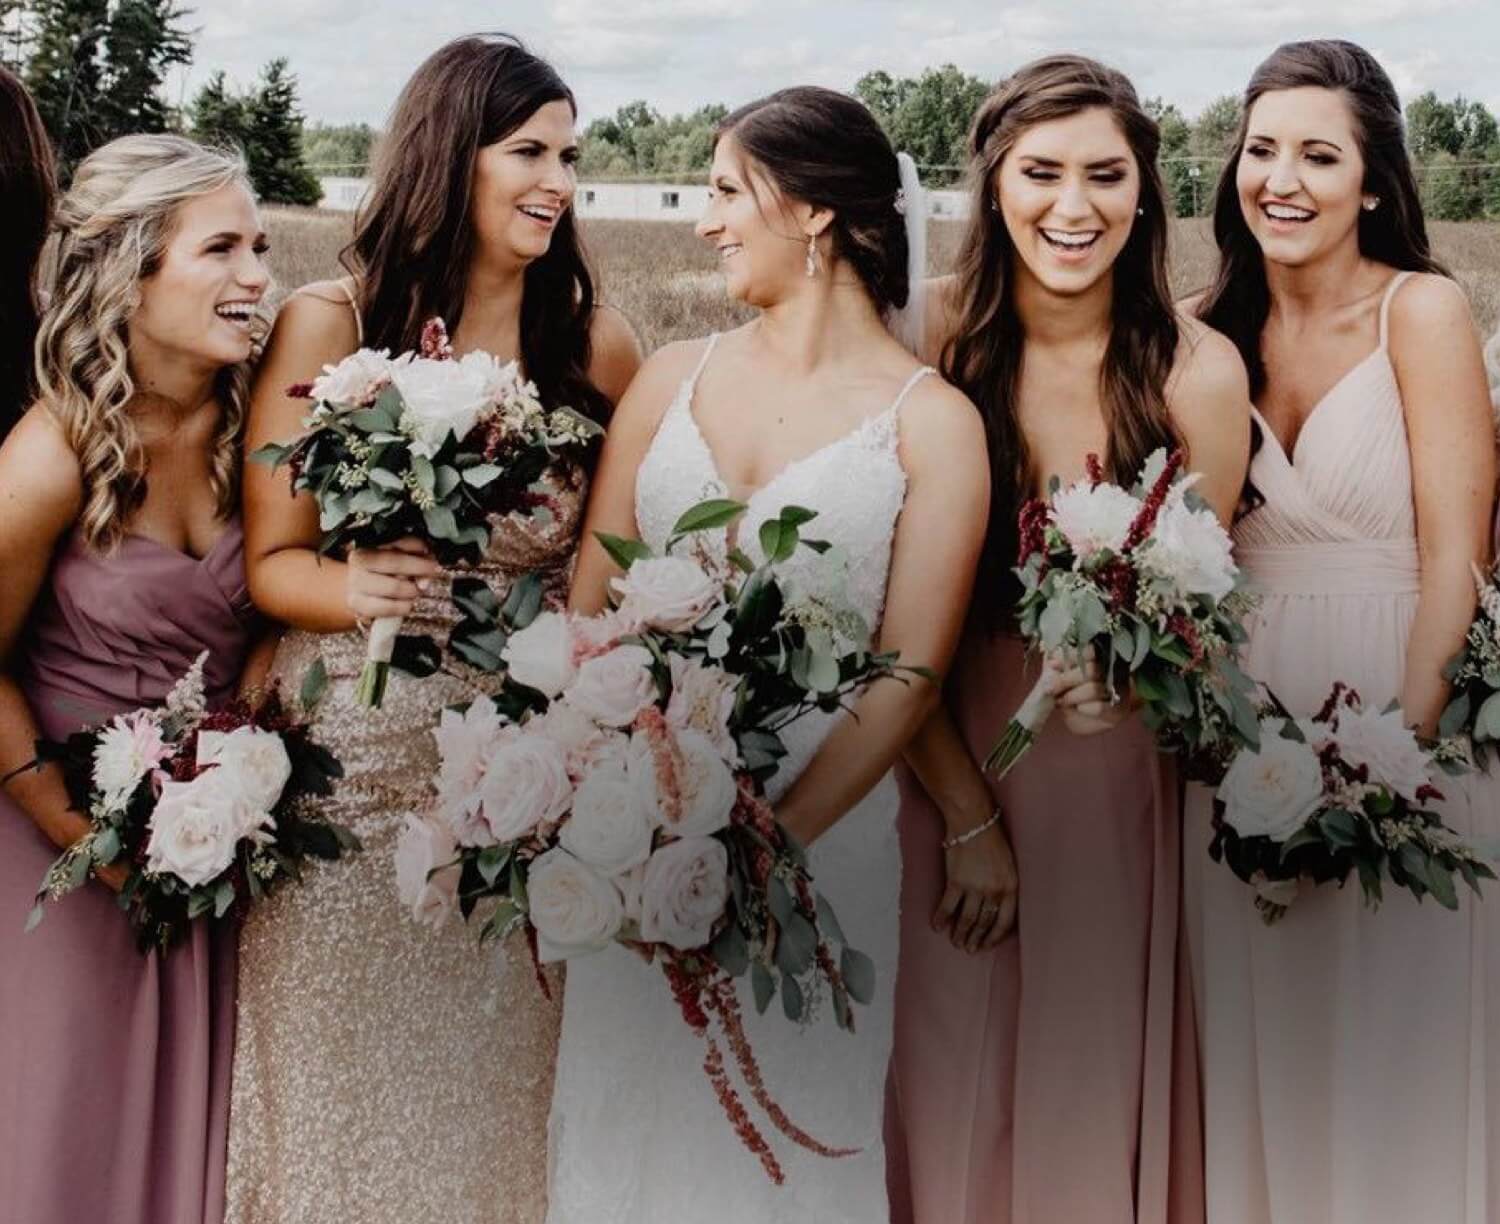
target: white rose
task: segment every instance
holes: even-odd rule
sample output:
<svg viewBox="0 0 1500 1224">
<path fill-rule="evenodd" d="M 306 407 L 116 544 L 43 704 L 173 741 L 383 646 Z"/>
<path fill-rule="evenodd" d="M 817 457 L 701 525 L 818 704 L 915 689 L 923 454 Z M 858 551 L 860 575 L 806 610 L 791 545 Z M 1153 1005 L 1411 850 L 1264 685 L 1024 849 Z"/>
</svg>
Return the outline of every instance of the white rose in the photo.
<svg viewBox="0 0 1500 1224">
<path fill-rule="evenodd" d="M 640 934 L 643 941 L 664 944 L 686 952 L 705 946 L 712 938 L 715 925 L 723 915 L 730 894 L 727 851 L 719 840 L 707 837 L 688 837 L 663 845 L 647 862 L 641 890 Z"/>
<path fill-rule="evenodd" d="M 606 947 L 619 931 L 624 918 L 622 898 L 616 886 L 563 848 L 554 848 L 537 857 L 528 871 L 529 918 L 537 933 L 539 960 L 548 963 Z"/>
<path fill-rule="evenodd" d="M 736 680 L 720 668 L 703 664 L 694 659 L 674 654 L 669 659 L 672 683 L 672 692 L 665 713 L 668 724 L 678 731 L 690 729 L 702 733 L 711 741 L 721 757 L 727 760 L 738 760 L 738 750 L 730 731 L 730 720 L 736 702 Z"/>
<path fill-rule="evenodd" d="M 1119 551 L 1123 546 L 1132 524 L 1142 509 L 1142 503 L 1124 489 L 1107 482 L 1092 488 L 1088 481 L 1080 481 L 1057 493 L 1051 503 L 1054 522 L 1079 558 L 1086 559 L 1103 550 Z"/>
<path fill-rule="evenodd" d="M 322 374 L 312 383 L 310 394 L 312 399 L 343 407 L 363 406 L 372 401 L 379 390 L 391 379 L 391 363 L 388 350 L 360 349 L 335 365 L 324 365 Z"/>
<path fill-rule="evenodd" d="M 638 801 L 652 813 L 654 821 L 676 836 L 708 836 L 727 826 L 737 798 L 737 788 L 734 775 L 714 744 L 701 732 L 689 729 L 676 733 L 677 755 L 674 785 L 680 802 L 680 817 L 674 822 L 669 822 L 671 808 L 660 791 L 661 782 L 649 741 L 642 732 L 632 739 L 630 765 L 631 780 L 637 791 Z"/>
<path fill-rule="evenodd" d="M 627 573 L 613 580 L 612 587 L 620 599 L 620 609 L 626 617 L 667 632 L 685 632 L 691 629 L 722 596 L 722 587 L 695 560 L 680 556 L 641 559 L 631 566 Z"/>
<path fill-rule="evenodd" d="M 1260 751 L 1242 750 L 1234 759 L 1217 793 L 1225 806 L 1224 819 L 1241 837 L 1266 836 L 1279 843 L 1288 840 L 1320 809 L 1324 800 L 1324 785 L 1321 765 L 1315 753 L 1306 744 L 1280 736 L 1280 720 L 1265 720 L 1260 727 Z"/>
<path fill-rule="evenodd" d="M 644 626 L 639 621 L 627 616 L 620 609 L 613 609 L 591 616 L 575 618 L 572 626 L 579 646 L 589 656 L 606 653 L 617 645 L 620 638 L 637 633 Z"/>
<path fill-rule="evenodd" d="M 491 403 L 488 380 L 481 367 L 459 361 L 423 359 L 408 355 L 392 364 L 391 377 L 405 404 L 399 426 L 412 440 L 412 451 L 430 458 L 436 454 L 450 433 L 461 442 Z"/>
<path fill-rule="evenodd" d="M 173 875 L 194 888 L 212 880 L 232 865 L 242 829 L 247 822 L 246 806 L 237 791 L 232 768 L 221 767 L 204 773 L 189 782 L 165 781 L 148 823 L 147 870 L 152 873 Z"/>
<path fill-rule="evenodd" d="M 441 925 L 457 908 L 457 892 L 462 869 L 457 863 L 457 845 L 450 831 L 439 822 L 409 814 L 396 844 L 395 865 L 398 892 L 401 902 L 418 922 L 434 926 Z"/>
<path fill-rule="evenodd" d="M 433 731 L 438 751 L 440 768 L 437 783 L 440 808 L 460 827 L 477 812 L 487 760 L 503 741 L 505 726 L 491 698 L 480 695 L 462 712 L 447 708 L 442 709 L 438 726 Z"/>
<path fill-rule="evenodd" d="M 232 765 L 248 804 L 262 812 L 269 812 L 279 801 L 292 773 L 292 766 L 280 735 L 251 726 L 242 726 L 228 733 L 204 731 L 198 735 L 196 761 L 200 768 L 211 763 L 223 769 Z"/>
<path fill-rule="evenodd" d="M 1383 714 L 1368 708 L 1355 709 L 1344 705 L 1337 712 L 1331 736 L 1343 761 L 1350 766 L 1368 768 L 1370 782 L 1385 785 L 1412 803 L 1416 803 L 1418 790 L 1432 785 L 1431 760 L 1411 729 L 1405 725 L 1399 707 Z"/>
<path fill-rule="evenodd" d="M 656 684 L 650 670 L 652 655 L 643 646 L 621 645 L 582 663 L 574 681 L 565 692 L 567 701 L 585 715 L 606 726 L 625 727 L 632 723 L 640 712 L 654 703 L 657 697 Z"/>
<path fill-rule="evenodd" d="M 1178 590 L 1188 595 L 1206 595 L 1218 601 L 1234 589 L 1237 571 L 1232 552 L 1232 539 L 1212 510 L 1205 508 L 1193 509 L 1179 493 L 1168 498 L 1159 514 L 1148 542 L 1141 552 L 1142 567 L 1148 572 L 1167 580 Z"/>
<path fill-rule="evenodd" d="M 560 844 L 581 860 L 608 876 L 615 876 L 645 862 L 651 851 L 653 827 L 650 810 L 641 805 L 623 763 L 607 762 L 593 769 L 576 790 L 570 814 L 559 835 Z"/>
<path fill-rule="evenodd" d="M 569 619 L 564 613 L 548 611 L 541 613 L 525 628 L 511 634 L 501 654 L 507 665 L 510 678 L 518 683 L 537 690 L 550 699 L 556 697 L 574 681 L 578 670 L 575 660 L 575 639 Z"/>
<path fill-rule="evenodd" d="M 545 714 L 536 716 L 526 724 L 527 730 L 545 736 L 558 744 L 565 754 L 569 773 L 576 781 L 582 779 L 598 764 L 607 759 L 622 761 L 629 742 L 628 734 L 612 729 L 605 729 L 562 699 L 552 702 Z"/>
<path fill-rule="evenodd" d="M 503 844 L 523 837 L 542 825 L 557 821 L 567 812 L 573 792 L 563 748 L 542 735 L 522 732 L 504 738 L 490 759 L 480 794 L 480 813 L 488 839 L 467 841 L 460 835 L 461 844 L 480 845 L 492 840 Z"/>
</svg>

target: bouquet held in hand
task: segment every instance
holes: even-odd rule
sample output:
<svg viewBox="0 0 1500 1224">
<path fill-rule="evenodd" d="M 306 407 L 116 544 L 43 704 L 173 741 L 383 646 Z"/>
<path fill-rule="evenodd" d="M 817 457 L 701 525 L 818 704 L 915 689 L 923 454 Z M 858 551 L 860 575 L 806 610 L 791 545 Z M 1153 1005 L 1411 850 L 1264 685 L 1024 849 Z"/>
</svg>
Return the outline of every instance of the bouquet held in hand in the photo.
<svg viewBox="0 0 1500 1224">
<path fill-rule="evenodd" d="M 286 878 L 296 878 L 305 858 L 336 859 L 359 844 L 351 833 L 306 811 L 297 800 L 330 793 L 343 768 L 286 710 L 275 690 L 253 707 L 242 702 L 212 714 L 203 705 L 203 655 L 171 691 L 163 705 L 121 714 L 103 726 L 77 731 L 63 742 L 39 742 L 39 761 L 60 764 L 73 806 L 90 820 L 90 830 L 55 861 L 42 882 L 27 929 L 42 921 L 45 905 L 84 885 L 92 869 L 120 863 L 129 871 L 118 901 L 133 925 L 142 951 L 170 948 L 200 916 L 220 918 L 261 898 Z"/>
<path fill-rule="evenodd" d="M 318 502 L 322 553 L 387 546 L 406 537 L 421 538 L 444 565 L 479 559 L 488 543 L 492 516 L 545 509 L 548 499 L 541 477 L 561 461 L 579 459 L 602 432 L 596 424 L 568 408 L 545 409 L 514 361 L 506 364 L 477 349 L 455 359 L 441 320 L 433 319 L 424 328 L 421 351 L 393 359 L 384 351 L 361 350 L 330 367 L 313 383 L 292 388 L 290 393 L 315 401 L 303 434 L 290 444 L 261 447 L 251 458 L 290 468 L 293 492 L 310 492 Z M 380 706 L 400 631 L 401 617 L 380 617 L 371 626 L 367 659 L 356 688 L 359 701 Z M 416 675 L 431 671 L 437 647 L 423 638 L 407 643 Z"/>
<path fill-rule="evenodd" d="M 1438 733 L 1445 738 L 1466 737 L 1473 760 L 1482 767 L 1487 767 L 1496 744 L 1500 742 L 1500 568 L 1488 575 L 1475 566 L 1474 576 L 1479 595 L 1479 607 L 1460 651 L 1444 670 L 1444 677 L 1453 685 L 1451 698 L 1441 717 Z"/>
<path fill-rule="evenodd" d="M 1214 513 L 1192 490 L 1197 476 L 1180 477 L 1183 453 L 1158 451 L 1148 461 L 1134 491 L 1106 481 L 1097 456 L 1088 456 L 1088 477 L 1066 488 L 1054 487 L 1050 501 L 1031 500 L 1022 508 L 1019 576 L 1024 589 L 1017 608 L 1020 632 L 1050 658 L 1085 658 L 1092 651 L 1116 700 L 1130 687 L 1144 708 L 1144 718 L 1164 749 L 1182 753 L 1193 775 L 1214 777 L 1240 745 L 1256 743 L 1257 721 L 1252 682 L 1237 668 L 1234 655 L 1246 636 L 1241 621 L 1247 606 L 1229 537 Z M 1045 671 L 985 763 L 988 770 L 1003 778 L 1030 747 L 1054 708 L 1053 675 Z"/>
</svg>

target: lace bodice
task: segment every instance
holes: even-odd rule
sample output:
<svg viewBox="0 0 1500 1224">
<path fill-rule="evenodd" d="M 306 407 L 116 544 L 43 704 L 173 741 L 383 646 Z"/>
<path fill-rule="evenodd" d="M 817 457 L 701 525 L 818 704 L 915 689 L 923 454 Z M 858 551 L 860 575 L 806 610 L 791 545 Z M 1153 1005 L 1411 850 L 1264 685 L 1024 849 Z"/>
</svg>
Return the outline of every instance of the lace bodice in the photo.
<svg viewBox="0 0 1500 1224">
<path fill-rule="evenodd" d="M 898 455 L 900 409 L 910 391 L 931 368 L 924 367 L 913 374 L 889 407 L 833 441 L 789 463 L 748 498 L 748 511 L 732 529 L 738 546 L 757 564 L 765 560 L 759 541 L 759 527 L 791 504 L 815 511 L 818 517 L 804 528 L 806 536 L 830 542 L 847 565 L 847 600 L 876 634 L 882 617 L 895 526 L 906 496 L 906 476 Z M 703 500 L 731 495 L 691 411 L 697 384 L 718 340 L 717 333 L 709 340 L 694 372 L 683 383 L 666 411 L 638 471 L 635 496 L 636 520 L 642 540 L 659 551 L 682 513 Z M 811 715 L 788 730 L 789 756 L 769 787 L 777 798 L 803 770 L 831 725 L 831 719 Z M 788 584 L 821 588 L 825 559 L 805 547 L 779 567 Z M 729 531 L 699 536 L 695 543 L 721 562 L 729 546 Z"/>
</svg>

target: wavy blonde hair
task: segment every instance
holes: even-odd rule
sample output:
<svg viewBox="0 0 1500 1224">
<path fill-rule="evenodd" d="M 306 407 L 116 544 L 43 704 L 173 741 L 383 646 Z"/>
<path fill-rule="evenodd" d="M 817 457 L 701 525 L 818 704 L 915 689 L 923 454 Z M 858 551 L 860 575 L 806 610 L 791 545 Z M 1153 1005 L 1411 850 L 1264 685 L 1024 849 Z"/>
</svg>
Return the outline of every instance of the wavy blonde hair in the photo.
<svg viewBox="0 0 1500 1224">
<path fill-rule="evenodd" d="M 36 370 L 40 399 L 61 427 L 80 464 L 84 496 L 78 527 L 87 546 L 104 552 L 115 548 L 125 533 L 125 520 L 144 498 L 148 463 L 129 407 L 136 391 L 128 360 L 128 322 L 140 303 L 140 284 L 160 268 L 181 204 L 236 183 L 249 184 L 245 163 L 239 155 L 210 149 L 178 135 L 130 135 L 100 147 L 79 165 L 71 187 L 59 203 L 55 220 L 57 242 L 51 299 L 37 336 Z M 214 388 L 223 414 L 213 440 L 210 477 L 220 517 L 231 515 L 237 504 L 240 442 L 248 403 L 249 362 L 221 369 Z"/>
</svg>

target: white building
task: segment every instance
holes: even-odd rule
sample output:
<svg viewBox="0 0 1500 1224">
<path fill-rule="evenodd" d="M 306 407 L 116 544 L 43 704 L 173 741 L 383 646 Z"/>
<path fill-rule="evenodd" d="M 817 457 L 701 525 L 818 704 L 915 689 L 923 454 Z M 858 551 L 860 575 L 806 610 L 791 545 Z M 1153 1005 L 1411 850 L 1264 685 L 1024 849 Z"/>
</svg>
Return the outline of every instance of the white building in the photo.
<svg viewBox="0 0 1500 1224">
<path fill-rule="evenodd" d="M 708 187 L 703 184 L 612 182 L 579 182 L 575 199 L 576 214 L 584 218 L 679 221 L 694 222 L 701 216 L 708 198 Z M 368 188 L 368 179 L 347 177 L 322 177 L 320 181 L 324 193 L 319 207 L 340 211 L 354 211 Z M 927 193 L 929 216 L 943 219 L 961 219 L 968 214 L 968 194 L 953 190 L 934 190 Z"/>
</svg>

